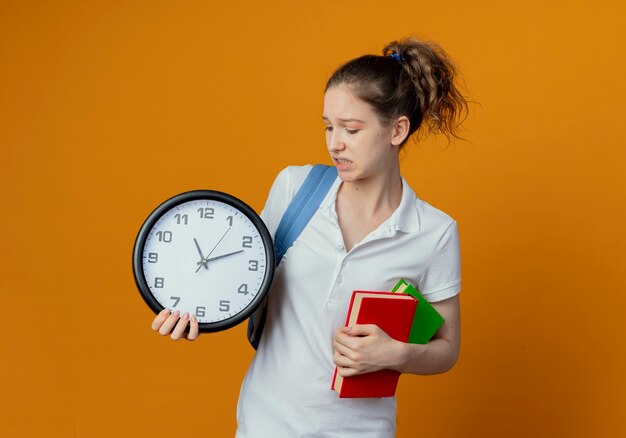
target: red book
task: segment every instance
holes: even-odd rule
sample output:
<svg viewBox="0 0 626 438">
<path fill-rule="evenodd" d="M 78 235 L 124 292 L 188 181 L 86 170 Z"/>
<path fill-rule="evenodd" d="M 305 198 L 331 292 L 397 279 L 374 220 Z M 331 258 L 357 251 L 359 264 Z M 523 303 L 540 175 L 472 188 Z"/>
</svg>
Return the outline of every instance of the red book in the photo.
<svg viewBox="0 0 626 438">
<path fill-rule="evenodd" d="M 406 343 L 409 337 L 418 300 L 409 295 L 388 292 L 354 291 L 351 300 L 346 322 L 346 326 L 352 326 L 356 324 L 375 324 L 393 338 Z M 338 391 L 340 398 L 371 397 L 389 397 L 395 395 L 400 373 L 393 370 L 380 370 L 376 372 L 342 378 L 335 369 L 331 388 Z"/>
</svg>

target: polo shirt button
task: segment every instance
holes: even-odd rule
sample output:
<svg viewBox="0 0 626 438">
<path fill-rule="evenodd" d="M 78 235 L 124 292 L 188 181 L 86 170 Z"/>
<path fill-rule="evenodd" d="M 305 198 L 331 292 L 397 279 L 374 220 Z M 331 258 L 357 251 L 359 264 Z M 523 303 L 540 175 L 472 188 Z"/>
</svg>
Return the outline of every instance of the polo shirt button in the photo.
<svg viewBox="0 0 626 438">
<path fill-rule="evenodd" d="M 341 265 L 342 267 L 346 267 L 347 263 L 346 261 L 343 261 Z"/>
<path fill-rule="evenodd" d="M 342 250 L 344 249 L 344 246 L 340 244 L 340 245 L 337 246 L 337 249 L 341 251 Z"/>
<path fill-rule="evenodd" d="M 340 284 L 341 284 L 343 280 L 342 279 L 340 276 L 337 280 L 337 283 Z"/>
</svg>

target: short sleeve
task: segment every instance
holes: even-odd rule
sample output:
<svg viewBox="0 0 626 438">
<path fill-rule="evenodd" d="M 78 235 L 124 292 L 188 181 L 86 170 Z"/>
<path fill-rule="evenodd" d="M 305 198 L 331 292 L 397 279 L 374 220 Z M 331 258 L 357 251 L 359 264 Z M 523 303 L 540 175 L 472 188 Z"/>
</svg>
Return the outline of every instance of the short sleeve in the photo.
<svg viewBox="0 0 626 438">
<path fill-rule="evenodd" d="M 441 301 L 454 296 L 460 292 L 461 284 L 460 249 L 458 231 L 456 222 L 452 221 L 438 241 L 431 255 L 425 272 L 422 278 L 422 284 L 419 285 L 419 289 L 423 296 L 430 302 L 434 302 Z"/>
<path fill-rule="evenodd" d="M 305 166 L 289 166 L 282 170 L 277 176 L 271 188 L 264 207 L 260 215 L 261 218 L 267 227 L 273 239 L 280 222 L 287 208 L 312 166 L 307 165 Z"/>
</svg>

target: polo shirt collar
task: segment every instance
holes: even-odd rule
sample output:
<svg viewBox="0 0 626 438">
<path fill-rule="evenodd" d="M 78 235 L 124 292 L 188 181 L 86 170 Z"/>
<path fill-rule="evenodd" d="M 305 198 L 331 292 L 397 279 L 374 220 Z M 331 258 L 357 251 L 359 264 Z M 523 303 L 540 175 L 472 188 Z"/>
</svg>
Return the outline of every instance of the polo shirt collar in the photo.
<svg viewBox="0 0 626 438">
<path fill-rule="evenodd" d="M 408 233 L 420 231 L 420 223 L 416 203 L 416 195 L 404 178 L 402 178 L 402 196 L 400 204 L 396 210 L 386 222 L 397 231 Z M 325 210 L 327 214 L 331 214 L 336 221 L 337 219 L 335 205 L 338 191 L 342 181 L 338 176 L 330 189 L 327 195 L 320 206 L 320 210 Z"/>
<path fill-rule="evenodd" d="M 416 232 L 420 230 L 420 224 L 418 211 L 417 209 L 416 196 L 413 190 L 403 177 L 402 179 L 403 191 L 401 201 L 399 206 L 392 216 L 397 215 L 396 228 L 399 231 L 407 233 Z"/>
</svg>

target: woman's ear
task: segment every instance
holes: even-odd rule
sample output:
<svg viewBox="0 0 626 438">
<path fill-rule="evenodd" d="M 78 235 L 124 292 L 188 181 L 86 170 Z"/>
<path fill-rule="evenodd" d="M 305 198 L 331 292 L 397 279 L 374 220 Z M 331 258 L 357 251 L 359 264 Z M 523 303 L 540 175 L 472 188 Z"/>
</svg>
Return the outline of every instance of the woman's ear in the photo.
<svg viewBox="0 0 626 438">
<path fill-rule="evenodd" d="M 391 142 L 393 146 L 398 146 L 404 142 L 408 135 L 410 127 L 410 122 L 407 116 L 401 116 L 394 122 L 393 127 Z"/>
</svg>

